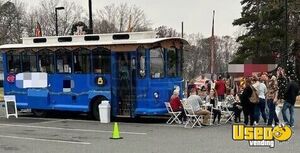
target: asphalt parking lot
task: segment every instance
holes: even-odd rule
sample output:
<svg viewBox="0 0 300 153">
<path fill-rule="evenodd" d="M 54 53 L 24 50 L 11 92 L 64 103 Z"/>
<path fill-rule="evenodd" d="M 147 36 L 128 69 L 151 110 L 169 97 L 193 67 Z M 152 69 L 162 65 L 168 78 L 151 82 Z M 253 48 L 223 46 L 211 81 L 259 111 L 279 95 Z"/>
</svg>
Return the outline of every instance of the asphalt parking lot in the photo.
<svg viewBox="0 0 300 153">
<path fill-rule="evenodd" d="M 0 117 L 0 153 L 91 153 L 165 153 L 197 153 L 202 152 L 207 153 L 211 152 L 215 153 L 264 152 L 283 152 L 287 153 L 292 152 L 298 152 L 300 147 L 300 137 L 298 136 L 300 127 L 300 109 L 296 110 L 296 127 L 293 129 L 294 133 L 291 139 L 287 142 L 280 143 L 276 142 L 275 148 L 262 147 L 252 148 L 247 141 L 236 142 L 232 140 L 232 133 L 231 124 L 224 124 L 220 126 L 215 126 L 199 128 L 185 128 L 181 125 L 166 125 L 163 120 L 153 120 L 150 122 L 146 120 L 145 122 L 141 121 L 139 123 L 127 122 L 119 122 L 120 131 L 123 139 L 117 140 L 111 140 L 112 130 L 113 124 L 101 124 L 96 121 L 89 120 L 84 117 L 57 116 L 45 118 L 38 118 L 34 117 L 29 113 L 24 113 L 17 119 L 13 118 L 7 119 L 3 116 Z"/>
</svg>

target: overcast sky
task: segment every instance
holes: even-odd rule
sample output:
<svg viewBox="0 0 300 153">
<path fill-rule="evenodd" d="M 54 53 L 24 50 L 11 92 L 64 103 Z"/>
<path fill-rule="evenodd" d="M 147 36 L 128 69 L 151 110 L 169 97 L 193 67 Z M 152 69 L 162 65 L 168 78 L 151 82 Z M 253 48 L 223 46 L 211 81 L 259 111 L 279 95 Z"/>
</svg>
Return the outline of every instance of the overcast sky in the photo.
<svg viewBox="0 0 300 153">
<path fill-rule="evenodd" d="M 94 14 L 96 9 L 100 9 L 109 4 L 114 3 L 118 4 L 126 2 L 137 6 L 143 9 L 148 18 L 150 19 L 153 25 L 153 28 L 157 27 L 161 25 L 165 25 L 174 28 L 179 32 L 181 31 L 181 21 L 185 22 L 184 23 L 184 32 L 189 34 L 194 33 L 200 33 L 206 36 L 211 36 L 212 14 L 213 9 L 216 11 L 215 20 L 215 34 L 220 36 L 225 35 L 236 36 L 237 27 L 233 27 L 232 24 L 233 20 L 240 17 L 241 7 L 240 0 L 93 0 L 93 6 Z M 88 8 L 88 0 L 69 0 L 76 2 L 78 5 L 82 5 L 87 12 Z M 38 4 L 39 0 L 20 0 L 27 3 Z"/>
</svg>

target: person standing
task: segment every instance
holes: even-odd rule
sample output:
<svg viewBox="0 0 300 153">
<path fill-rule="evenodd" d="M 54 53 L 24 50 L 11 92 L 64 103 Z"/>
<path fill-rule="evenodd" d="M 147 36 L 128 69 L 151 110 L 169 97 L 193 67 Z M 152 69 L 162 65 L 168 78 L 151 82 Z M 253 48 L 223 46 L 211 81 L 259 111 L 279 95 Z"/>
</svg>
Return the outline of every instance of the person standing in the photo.
<svg viewBox="0 0 300 153">
<path fill-rule="evenodd" d="M 279 120 L 277 115 L 275 111 L 276 106 L 277 104 L 277 100 L 278 88 L 276 78 L 275 76 L 272 76 L 270 80 L 268 81 L 267 86 L 268 90 L 267 95 L 267 103 L 269 110 L 269 114 L 268 121 L 267 125 L 271 126 L 273 123 L 274 120 L 275 124 L 276 125 L 280 124 L 279 123 Z"/>
<path fill-rule="evenodd" d="M 245 81 L 245 88 L 244 88 L 242 93 L 241 96 L 241 103 L 244 116 L 244 124 L 247 125 L 248 125 L 249 121 L 249 116 L 250 118 L 250 125 L 253 125 L 254 123 L 254 109 L 255 105 L 254 104 L 250 102 L 249 98 L 251 97 L 253 90 L 252 92 L 251 83 L 251 79 L 249 78 L 248 77 Z"/>
<path fill-rule="evenodd" d="M 265 84 L 262 79 L 263 78 L 259 78 L 260 84 L 259 82 L 258 91 L 259 100 L 258 107 L 258 114 L 256 122 L 259 123 L 260 115 L 261 115 L 263 119 L 265 124 L 267 124 L 266 109 L 265 111 L 266 107 L 266 98 L 265 96 L 267 92 L 267 88 Z"/>
<path fill-rule="evenodd" d="M 284 100 L 284 95 L 287 85 L 287 81 L 284 71 L 285 70 L 280 67 L 279 66 L 277 70 L 277 74 L 278 90 L 278 95 L 277 100 L 278 98 L 278 103 L 282 103 Z"/>
<path fill-rule="evenodd" d="M 294 81 L 296 77 L 292 76 L 288 79 L 290 79 L 289 84 L 288 82 L 287 88 L 284 95 L 285 97 L 285 99 L 282 110 L 283 119 L 285 123 L 292 127 L 294 127 L 294 107 L 297 95 L 299 94 L 299 88 L 298 84 Z M 286 114 L 286 110 L 289 109 L 290 117 L 289 121 Z"/>
<path fill-rule="evenodd" d="M 222 101 L 226 100 L 225 99 L 226 85 L 224 80 L 223 80 L 221 76 L 219 76 L 218 80 L 217 80 L 215 88 L 217 92 L 218 98 L 218 100 Z"/>
<path fill-rule="evenodd" d="M 253 112 L 254 122 L 255 120 L 254 124 L 257 125 L 260 117 L 260 113 L 259 102 L 259 98 L 258 101 L 253 103 L 252 102 L 254 109 L 253 107 Z M 252 86 L 255 90 L 253 91 L 258 93 L 256 94 L 259 95 L 259 92 L 260 82 L 257 76 L 253 76 L 252 81 Z"/>
</svg>

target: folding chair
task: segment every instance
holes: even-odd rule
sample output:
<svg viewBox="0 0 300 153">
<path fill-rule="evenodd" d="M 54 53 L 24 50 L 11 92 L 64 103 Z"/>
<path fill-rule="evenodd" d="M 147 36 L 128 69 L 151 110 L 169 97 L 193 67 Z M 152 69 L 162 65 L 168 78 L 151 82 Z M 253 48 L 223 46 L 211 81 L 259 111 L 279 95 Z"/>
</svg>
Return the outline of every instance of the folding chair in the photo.
<svg viewBox="0 0 300 153">
<path fill-rule="evenodd" d="M 187 104 L 184 104 L 183 107 L 187 117 L 187 121 L 184 127 L 186 128 L 188 124 L 192 123 L 190 124 L 192 124 L 191 127 L 191 128 L 195 127 L 198 122 L 198 127 L 202 127 L 201 124 L 200 119 L 201 121 L 201 115 L 197 115 L 195 114 L 193 109 L 191 105 Z"/>
<path fill-rule="evenodd" d="M 170 124 L 172 124 L 174 121 L 178 123 L 182 123 L 181 122 L 178 117 L 179 117 L 179 116 L 181 113 L 181 111 L 178 111 L 174 112 L 169 102 L 165 102 L 165 106 L 166 106 L 168 112 L 171 116 L 167 122 L 165 123 Z"/>
<path fill-rule="evenodd" d="M 234 112 L 233 111 L 229 111 L 228 106 L 228 102 L 226 101 L 222 101 L 224 102 L 218 102 L 218 107 L 220 108 L 221 112 L 222 116 L 223 115 L 221 120 L 224 120 L 227 116 L 228 118 L 227 120 L 226 118 L 225 124 L 230 120 L 232 120 L 234 116 Z"/>
</svg>

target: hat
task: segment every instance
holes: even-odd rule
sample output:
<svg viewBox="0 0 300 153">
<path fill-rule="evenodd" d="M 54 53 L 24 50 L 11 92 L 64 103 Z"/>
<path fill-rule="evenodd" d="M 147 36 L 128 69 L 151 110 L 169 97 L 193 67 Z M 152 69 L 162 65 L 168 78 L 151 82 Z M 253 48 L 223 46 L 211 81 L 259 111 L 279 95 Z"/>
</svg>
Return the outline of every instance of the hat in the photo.
<svg viewBox="0 0 300 153">
<path fill-rule="evenodd" d="M 179 94 L 180 89 L 179 91 L 179 89 L 175 89 L 173 92 L 173 94 Z"/>
</svg>

